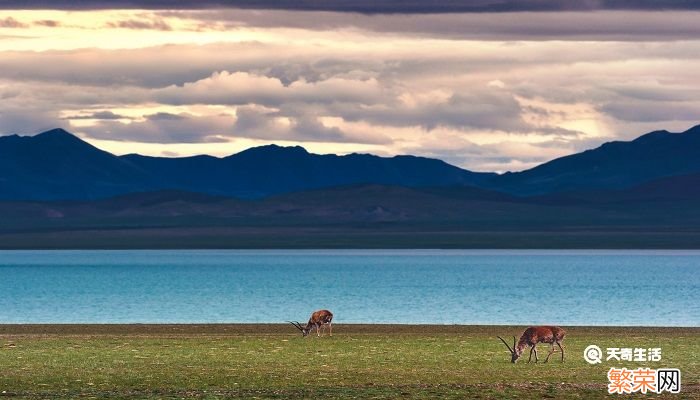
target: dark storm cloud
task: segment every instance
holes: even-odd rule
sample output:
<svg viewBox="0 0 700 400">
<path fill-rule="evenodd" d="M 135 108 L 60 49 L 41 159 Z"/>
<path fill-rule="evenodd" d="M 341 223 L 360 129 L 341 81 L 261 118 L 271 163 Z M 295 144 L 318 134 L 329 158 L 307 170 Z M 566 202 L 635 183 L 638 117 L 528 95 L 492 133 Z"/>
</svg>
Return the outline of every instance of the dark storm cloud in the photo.
<svg viewBox="0 0 700 400">
<path fill-rule="evenodd" d="M 358 0 L 354 1 L 342 0 L 335 1 L 323 0 L 193 0 L 177 1 L 153 0 L 21 0 L 0 1 L 0 9 L 55 9 L 78 10 L 103 9 L 202 9 L 225 8 L 266 9 L 374 13 L 441 13 L 464 12 L 503 12 L 538 11 L 621 10 L 700 10 L 700 2 L 693 0 L 522 0 L 477 0 L 465 1 L 443 0 L 430 1 L 418 0 Z"/>
</svg>

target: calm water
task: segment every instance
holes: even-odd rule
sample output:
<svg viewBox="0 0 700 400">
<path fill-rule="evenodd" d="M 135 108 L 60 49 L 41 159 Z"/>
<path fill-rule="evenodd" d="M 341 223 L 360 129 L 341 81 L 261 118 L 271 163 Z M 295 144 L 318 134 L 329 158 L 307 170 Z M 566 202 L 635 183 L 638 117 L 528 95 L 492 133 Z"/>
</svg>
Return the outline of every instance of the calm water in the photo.
<svg viewBox="0 0 700 400">
<path fill-rule="evenodd" d="M 700 326 L 700 252 L 689 251 L 364 251 L 0 251 L 0 323 L 251 322 L 282 322 L 290 319 L 305 320 L 313 309 L 328 308 L 334 312 L 338 323 L 520 324 L 551 323 L 566 325 L 641 325 Z"/>
</svg>

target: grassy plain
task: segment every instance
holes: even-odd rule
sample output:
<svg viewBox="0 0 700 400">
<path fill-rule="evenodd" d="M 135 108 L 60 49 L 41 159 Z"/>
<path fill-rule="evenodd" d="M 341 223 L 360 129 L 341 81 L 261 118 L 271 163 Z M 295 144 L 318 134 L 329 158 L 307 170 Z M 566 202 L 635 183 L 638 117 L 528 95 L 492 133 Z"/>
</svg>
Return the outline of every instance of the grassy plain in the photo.
<svg viewBox="0 0 700 400">
<path fill-rule="evenodd" d="M 508 352 L 494 335 L 518 335 L 524 327 L 489 326 L 342 325 L 336 324 L 333 337 L 303 337 L 290 325 L 0 325 L 0 396 L 25 399 L 62 398 L 188 399 L 255 398 L 386 398 L 573 399 L 611 398 L 606 391 L 606 372 L 612 366 L 676 367 L 682 370 L 683 394 L 662 396 L 648 394 L 642 398 L 700 398 L 700 328 L 647 328 L 569 327 L 565 342 L 566 360 L 563 364 L 556 357 L 547 364 L 510 363 Z M 662 347 L 662 362 L 588 365 L 582 358 L 583 349 L 591 343 L 604 347 Z"/>
</svg>

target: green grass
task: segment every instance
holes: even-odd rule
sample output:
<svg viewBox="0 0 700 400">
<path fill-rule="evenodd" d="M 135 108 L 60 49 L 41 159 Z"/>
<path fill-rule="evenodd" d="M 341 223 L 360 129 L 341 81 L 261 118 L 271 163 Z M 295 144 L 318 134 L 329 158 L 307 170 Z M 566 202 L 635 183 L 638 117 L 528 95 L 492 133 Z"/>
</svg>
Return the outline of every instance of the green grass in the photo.
<svg viewBox="0 0 700 400">
<path fill-rule="evenodd" d="M 510 363 L 508 352 L 494 335 L 518 335 L 522 327 L 336 325 L 333 337 L 300 337 L 290 325 L 219 325 L 25 326 L 0 326 L 0 395 L 15 398 L 236 398 L 460 398 L 537 399 L 541 398 L 574 399 L 606 398 L 607 369 L 615 365 L 681 368 L 683 376 L 683 395 L 668 398 L 700 398 L 700 329 L 640 328 L 567 328 L 566 361 L 561 364 L 555 354 L 548 364 Z M 581 359 L 583 350 L 589 343 L 604 347 L 662 347 L 663 359 L 658 363 L 606 363 L 590 366 Z M 541 354 L 546 354 L 547 345 L 541 345 Z M 658 398 L 652 394 L 642 398 Z"/>
</svg>

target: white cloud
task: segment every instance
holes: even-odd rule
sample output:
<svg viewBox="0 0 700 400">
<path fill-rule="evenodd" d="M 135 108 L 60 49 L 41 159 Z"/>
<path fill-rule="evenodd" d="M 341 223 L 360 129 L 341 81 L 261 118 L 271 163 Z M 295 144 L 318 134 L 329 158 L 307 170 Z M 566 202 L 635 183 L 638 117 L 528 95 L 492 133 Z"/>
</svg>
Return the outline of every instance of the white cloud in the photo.
<svg viewBox="0 0 700 400">
<path fill-rule="evenodd" d="M 355 102 L 368 104 L 376 101 L 380 93 L 380 87 L 375 79 L 361 80 L 356 80 L 341 78 L 335 78 L 314 82 L 308 82 L 304 80 L 297 80 L 288 85 L 284 85 L 279 79 L 245 72 L 234 72 L 222 71 L 213 73 L 210 77 L 193 82 L 189 82 L 180 86 L 174 85 L 155 91 L 154 99 L 165 104 L 223 104 L 234 105 L 257 104 L 268 106 L 275 106 L 285 103 L 293 102 L 312 103 Z"/>
<path fill-rule="evenodd" d="M 177 147 L 176 153 L 197 152 L 211 142 L 247 143 L 280 142 L 340 151 L 367 150 L 384 154 L 410 153 L 442 158 L 474 170 L 521 168 L 618 138 L 628 139 L 654 129 L 680 130 L 696 123 L 700 100 L 700 34 L 696 23 L 699 12 L 622 12 L 452 15 L 376 15 L 319 13 L 260 12 L 238 11 L 185 13 L 128 11 L 81 14 L 80 18 L 49 11 L 16 15 L 29 39 L 4 39 L 0 45 L 0 133 L 31 133 L 61 125 L 78 130 L 87 138 L 130 144 L 155 154 Z M 118 21 L 140 21 L 144 24 L 118 27 Z M 85 15 L 98 17 L 89 26 Z M 39 26 L 39 20 L 57 22 Z"/>
</svg>

